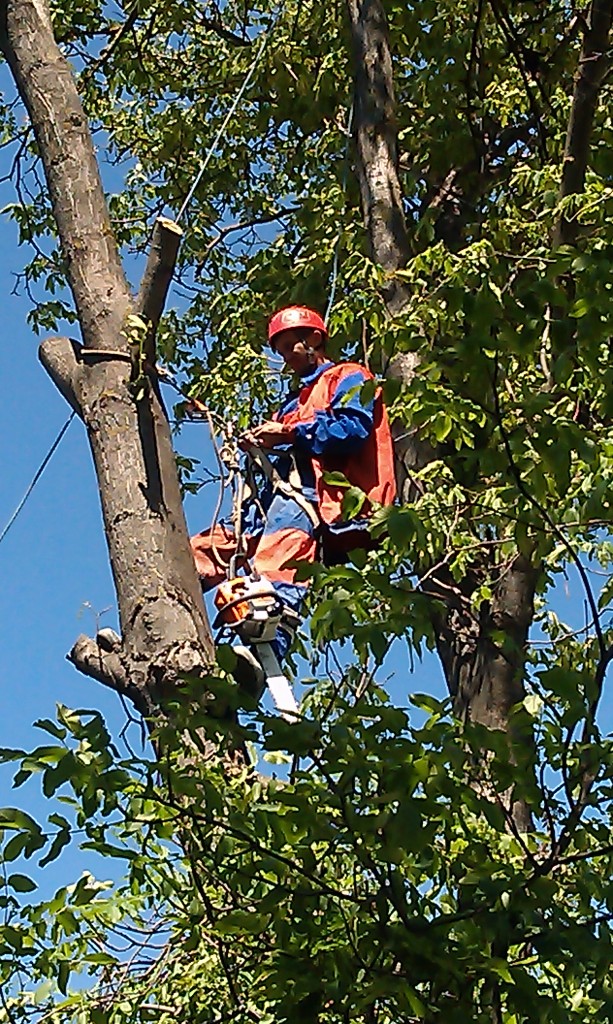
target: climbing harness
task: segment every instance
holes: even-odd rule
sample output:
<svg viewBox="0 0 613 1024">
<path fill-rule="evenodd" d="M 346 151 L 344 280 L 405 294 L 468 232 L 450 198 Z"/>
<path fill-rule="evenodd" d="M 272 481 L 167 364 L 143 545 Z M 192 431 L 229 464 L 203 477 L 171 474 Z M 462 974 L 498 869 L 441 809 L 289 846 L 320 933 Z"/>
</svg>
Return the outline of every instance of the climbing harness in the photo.
<svg viewBox="0 0 613 1024">
<path fill-rule="evenodd" d="M 248 446 L 248 454 L 252 461 L 257 464 L 271 484 L 273 489 L 296 503 L 306 515 L 316 531 L 321 527 L 321 521 L 312 503 L 305 498 L 300 489 L 300 479 L 294 457 L 290 455 L 290 470 L 287 481 L 281 477 L 269 458 L 259 446 Z"/>
<path fill-rule="evenodd" d="M 215 642 L 225 633 L 248 647 L 261 668 L 265 682 L 276 708 L 285 720 L 292 723 L 300 719 L 300 712 L 290 682 L 282 670 L 272 644 L 279 628 L 293 636 L 300 623 L 301 617 L 282 601 L 269 580 L 253 571 L 248 575 L 237 575 L 237 566 L 248 562 L 242 519 L 243 504 L 247 497 L 254 497 L 253 468 L 258 467 L 276 491 L 295 501 L 317 528 L 321 525 L 316 511 L 299 490 L 295 462 L 289 480 L 285 480 L 262 449 L 250 444 L 246 452 L 248 462 L 246 472 L 242 468 L 237 439 L 232 422 L 224 426 L 224 442 L 218 447 L 210 413 L 205 404 L 189 396 L 169 371 L 161 369 L 160 379 L 171 385 L 201 415 L 207 419 L 218 461 L 225 471 L 222 477 L 222 488 L 215 519 L 221 506 L 221 496 L 225 487 L 233 487 L 231 518 L 236 542 L 235 552 L 226 564 L 215 550 L 216 559 L 226 567 L 226 580 L 218 586 L 214 601 L 217 612 L 212 628 L 220 631 Z"/>
<path fill-rule="evenodd" d="M 226 465 L 234 488 L 232 516 L 237 547 L 226 568 L 226 580 L 218 586 L 214 601 L 217 611 L 214 627 L 230 633 L 247 645 L 261 666 L 266 684 L 277 710 L 286 721 L 293 722 L 299 720 L 299 708 L 288 680 L 281 668 L 272 644 L 280 627 L 292 636 L 300 623 L 300 616 L 283 602 L 269 580 L 254 572 L 246 576 L 236 575 L 237 561 L 247 561 L 242 526 L 242 510 L 246 489 L 245 481 L 240 465 L 237 440 L 231 434 L 220 450 L 219 455 Z M 257 446 L 249 446 L 247 457 L 258 464 L 272 484 L 274 489 L 282 489 L 283 493 L 297 501 L 301 508 L 308 504 L 292 485 L 287 485 L 266 455 Z"/>
</svg>

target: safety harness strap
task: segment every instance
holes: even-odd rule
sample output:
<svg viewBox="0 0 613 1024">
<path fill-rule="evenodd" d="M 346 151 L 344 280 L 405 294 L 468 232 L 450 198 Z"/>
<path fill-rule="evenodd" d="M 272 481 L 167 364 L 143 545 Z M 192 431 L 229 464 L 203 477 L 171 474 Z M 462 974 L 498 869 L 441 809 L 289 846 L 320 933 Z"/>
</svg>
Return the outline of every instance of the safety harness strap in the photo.
<svg viewBox="0 0 613 1024">
<path fill-rule="evenodd" d="M 262 449 L 251 444 L 248 448 L 248 453 L 251 458 L 260 468 L 272 485 L 274 490 L 295 501 L 305 513 L 316 530 L 321 526 L 321 520 L 314 505 L 305 498 L 298 487 L 291 480 L 299 480 L 299 475 L 292 458 L 293 466 L 289 480 L 284 480 Z"/>
</svg>

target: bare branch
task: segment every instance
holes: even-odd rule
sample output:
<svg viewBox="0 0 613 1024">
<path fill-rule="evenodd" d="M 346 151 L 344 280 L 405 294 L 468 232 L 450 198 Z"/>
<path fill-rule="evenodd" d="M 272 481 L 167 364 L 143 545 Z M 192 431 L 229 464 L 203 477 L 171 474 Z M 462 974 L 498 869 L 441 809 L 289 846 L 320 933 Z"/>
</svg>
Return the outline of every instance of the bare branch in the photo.
<svg viewBox="0 0 613 1024">
<path fill-rule="evenodd" d="M 200 21 L 203 26 L 234 46 L 241 47 L 250 47 L 253 41 L 246 35 L 241 36 L 226 27 L 219 18 L 214 18 L 203 16 Z"/>
<path fill-rule="evenodd" d="M 276 221 L 281 221 L 287 216 L 299 211 L 300 207 L 296 206 L 290 206 L 286 208 L 282 208 L 241 221 L 223 225 L 217 232 L 206 246 L 204 258 L 195 269 L 196 277 L 201 274 L 207 259 L 211 251 L 230 234 L 239 231 L 256 228 L 262 225 Z"/>
<path fill-rule="evenodd" d="M 481 154 L 460 166 L 452 167 L 441 181 L 428 194 L 421 207 L 422 213 L 426 210 L 444 208 L 451 203 L 458 211 L 455 216 L 460 216 L 460 207 L 472 206 L 488 186 L 510 170 L 500 165 L 501 158 L 508 155 L 510 149 L 516 146 L 518 142 L 529 142 L 535 126 L 534 118 L 530 118 L 521 123 L 508 126 L 484 140 L 485 144 Z M 465 179 L 473 179 L 468 189 L 465 184 Z"/>
<path fill-rule="evenodd" d="M 106 650 L 94 640 L 84 635 L 80 635 L 77 639 L 67 658 L 81 673 L 96 680 L 120 695 L 130 700 L 141 714 L 145 716 L 152 713 L 153 706 L 147 698 L 146 694 L 132 685 L 128 677 L 119 652 Z"/>
<path fill-rule="evenodd" d="M 134 26 L 139 16 L 139 5 L 138 0 L 136 0 L 128 14 L 125 21 L 114 31 L 107 45 L 102 49 L 98 58 L 95 62 L 86 69 L 83 77 L 88 79 L 98 72 L 110 58 L 117 47 L 125 36 Z"/>
<path fill-rule="evenodd" d="M 514 58 L 523 82 L 530 109 L 536 125 L 542 157 L 545 161 L 548 157 L 546 136 L 539 109 L 531 87 L 526 61 L 526 52 L 522 47 L 516 35 L 515 28 L 508 9 L 498 0 L 489 0 L 496 21 Z"/>
</svg>

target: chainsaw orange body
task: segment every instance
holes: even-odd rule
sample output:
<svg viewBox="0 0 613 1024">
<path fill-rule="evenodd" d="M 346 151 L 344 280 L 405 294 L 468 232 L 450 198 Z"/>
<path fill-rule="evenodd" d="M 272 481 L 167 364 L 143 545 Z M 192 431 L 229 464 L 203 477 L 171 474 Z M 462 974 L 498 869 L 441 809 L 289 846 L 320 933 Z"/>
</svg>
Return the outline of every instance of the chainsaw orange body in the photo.
<svg viewBox="0 0 613 1024">
<path fill-rule="evenodd" d="M 265 579 L 255 580 L 250 577 L 240 576 L 221 583 L 218 587 L 214 600 L 218 613 L 215 625 L 235 626 L 247 619 L 254 618 L 258 619 L 269 616 L 279 604 L 277 595 L 269 582 Z"/>
</svg>

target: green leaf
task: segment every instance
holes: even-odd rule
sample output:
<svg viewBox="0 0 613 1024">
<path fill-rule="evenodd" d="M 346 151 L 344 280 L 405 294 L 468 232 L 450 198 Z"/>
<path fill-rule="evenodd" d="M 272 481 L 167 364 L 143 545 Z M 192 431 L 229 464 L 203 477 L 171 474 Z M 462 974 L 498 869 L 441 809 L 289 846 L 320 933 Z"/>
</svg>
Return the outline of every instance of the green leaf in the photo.
<svg viewBox="0 0 613 1024">
<path fill-rule="evenodd" d="M 432 431 L 435 438 L 438 442 L 443 442 L 449 435 L 452 429 L 453 422 L 447 414 L 443 413 L 439 413 L 432 424 Z"/>
<path fill-rule="evenodd" d="M 79 714 L 60 703 L 58 703 L 56 707 L 59 720 L 66 727 L 67 731 L 74 735 L 78 735 L 82 726 L 81 718 Z"/>
<path fill-rule="evenodd" d="M 237 658 L 236 654 L 230 644 L 219 644 L 216 649 L 216 656 L 219 666 L 225 671 L 231 674 L 234 670 L 236 668 Z"/>
<path fill-rule="evenodd" d="M 34 891 L 37 887 L 37 883 L 28 876 L 18 873 L 8 875 L 7 882 L 8 886 L 18 892 L 27 893 Z"/>
<path fill-rule="evenodd" d="M 34 832 L 40 832 L 39 826 L 33 818 L 25 812 L 15 808 L 10 807 L 0 808 L 0 829 L 5 829 L 26 830 Z"/>
<path fill-rule="evenodd" d="M 34 722 L 35 727 L 45 731 L 59 740 L 64 740 L 67 734 L 67 731 L 56 723 L 48 719 L 40 719 Z"/>
<path fill-rule="evenodd" d="M 528 714 L 534 717 L 538 717 L 542 710 L 544 705 L 542 698 L 537 694 L 529 694 L 524 699 L 522 703 Z"/>
<path fill-rule="evenodd" d="M 506 961 L 498 959 L 493 959 L 489 961 L 489 968 L 502 979 L 509 984 L 514 984 L 514 979 L 510 971 Z"/>
<path fill-rule="evenodd" d="M 332 486 L 343 488 L 348 488 L 351 486 L 344 473 L 342 473 L 337 471 L 323 472 L 323 478 L 326 483 Z"/>
<path fill-rule="evenodd" d="M 377 380 L 368 380 L 360 387 L 360 401 L 363 406 L 367 406 L 373 401 L 378 385 Z"/>
<path fill-rule="evenodd" d="M 222 935 L 239 934 L 260 934 L 266 927 L 268 918 L 264 915 L 237 910 L 220 918 L 215 922 L 214 929 L 217 933 Z"/>
<path fill-rule="evenodd" d="M 445 703 L 427 694 L 411 694 L 410 699 L 411 703 L 416 707 L 434 714 L 443 714 L 447 708 Z"/>
<path fill-rule="evenodd" d="M 387 406 L 391 406 L 399 397 L 403 388 L 403 382 L 401 378 L 396 376 L 388 376 L 383 383 L 383 395 L 384 401 Z"/>
<path fill-rule="evenodd" d="M 28 841 L 28 833 L 19 832 L 15 835 L 7 842 L 2 851 L 2 860 L 6 863 L 14 860 L 21 856 Z"/>
<path fill-rule="evenodd" d="M 64 960 L 59 963 L 57 978 L 58 987 L 62 994 L 66 995 L 71 969 L 70 963 L 68 961 Z"/>
<path fill-rule="evenodd" d="M 56 834 L 52 842 L 49 850 L 39 862 L 39 866 L 43 867 L 50 863 L 58 857 L 62 851 L 71 842 L 71 836 L 70 832 L 62 830 Z"/>
<path fill-rule="evenodd" d="M 367 497 L 365 493 L 361 489 L 354 487 L 348 488 L 343 496 L 342 505 L 342 511 L 344 519 L 350 519 L 354 518 L 361 512 Z"/>
<path fill-rule="evenodd" d="M 14 775 L 12 784 L 13 788 L 18 788 L 31 778 L 34 773 L 34 769 L 30 768 L 23 768 L 18 771 Z"/>
<path fill-rule="evenodd" d="M 578 319 L 586 315 L 590 310 L 590 302 L 585 298 L 579 298 L 574 304 L 569 311 L 570 316 Z"/>
<path fill-rule="evenodd" d="M 66 751 L 57 764 L 52 767 L 46 769 L 43 774 L 42 786 L 44 795 L 48 797 L 52 796 L 62 785 L 74 777 L 80 774 L 79 767 L 76 762 L 72 752 Z"/>
</svg>

